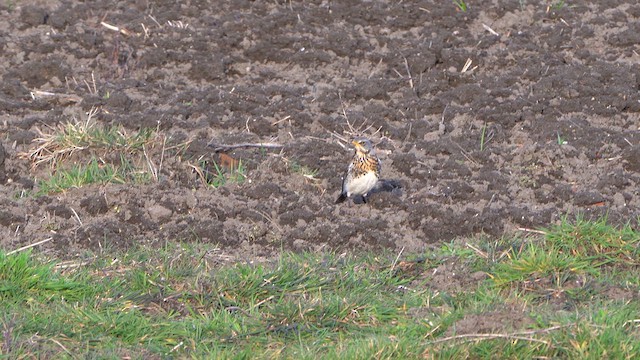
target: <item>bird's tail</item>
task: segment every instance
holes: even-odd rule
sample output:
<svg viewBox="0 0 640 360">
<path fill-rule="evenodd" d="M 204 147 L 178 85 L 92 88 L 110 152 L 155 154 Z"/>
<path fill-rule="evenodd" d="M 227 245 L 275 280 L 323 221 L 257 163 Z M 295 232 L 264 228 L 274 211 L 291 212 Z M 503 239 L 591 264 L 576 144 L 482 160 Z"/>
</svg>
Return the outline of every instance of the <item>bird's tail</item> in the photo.
<svg viewBox="0 0 640 360">
<path fill-rule="evenodd" d="M 341 193 L 340 195 L 335 202 L 335 204 L 338 204 L 344 202 L 347 198 L 346 194 L 345 193 Z"/>
<path fill-rule="evenodd" d="M 403 187 L 401 182 L 397 180 L 391 179 L 379 179 L 376 185 L 373 190 L 369 192 L 371 193 L 378 192 L 395 192 L 399 190 Z"/>
</svg>

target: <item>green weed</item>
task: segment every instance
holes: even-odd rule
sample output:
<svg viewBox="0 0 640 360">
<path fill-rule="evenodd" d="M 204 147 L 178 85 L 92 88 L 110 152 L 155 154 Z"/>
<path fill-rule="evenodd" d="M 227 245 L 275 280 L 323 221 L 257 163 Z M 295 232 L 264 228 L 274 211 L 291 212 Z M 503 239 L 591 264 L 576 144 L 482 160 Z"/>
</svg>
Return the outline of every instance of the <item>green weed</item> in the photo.
<svg viewBox="0 0 640 360">
<path fill-rule="evenodd" d="M 223 167 L 214 161 L 200 160 L 197 165 L 191 165 L 191 166 L 197 174 L 203 184 L 216 188 L 231 183 L 239 184 L 243 183 L 246 178 L 246 169 L 241 160 L 238 161 L 235 165 L 230 168 Z"/>
<path fill-rule="evenodd" d="M 463 0 L 453 0 L 454 5 L 460 10 L 460 11 L 465 12 L 468 10 L 468 7 L 465 1 Z"/>
<path fill-rule="evenodd" d="M 302 165 L 295 161 L 291 161 L 289 165 L 290 169 L 293 173 L 299 174 L 308 179 L 312 180 L 316 180 L 316 177 L 318 173 L 319 172 L 315 169 L 310 168 L 304 165 Z"/>
<path fill-rule="evenodd" d="M 565 138 L 560 135 L 560 132 L 557 132 L 557 144 L 561 146 L 564 145 L 566 145 L 568 143 L 565 139 Z"/>
<path fill-rule="evenodd" d="M 487 136 L 487 125 L 488 124 L 484 123 L 481 130 L 480 147 L 480 151 L 484 151 L 486 144 L 488 141 L 486 134 Z"/>
<path fill-rule="evenodd" d="M 565 0 L 559 0 L 550 4 L 547 10 L 547 12 L 552 11 L 559 11 L 564 8 L 568 6 Z"/>
</svg>

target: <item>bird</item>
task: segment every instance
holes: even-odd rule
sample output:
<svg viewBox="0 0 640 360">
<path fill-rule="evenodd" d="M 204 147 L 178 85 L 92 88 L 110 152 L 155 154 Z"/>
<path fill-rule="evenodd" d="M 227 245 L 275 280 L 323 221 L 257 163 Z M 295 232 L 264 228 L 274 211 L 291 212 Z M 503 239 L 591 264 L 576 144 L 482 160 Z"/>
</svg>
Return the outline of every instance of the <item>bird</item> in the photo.
<svg viewBox="0 0 640 360">
<path fill-rule="evenodd" d="M 379 159 L 375 154 L 371 141 L 363 137 L 355 137 L 352 142 L 355 147 L 355 153 L 351 162 L 343 178 L 341 193 L 335 203 L 341 203 L 354 196 L 361 196 L 364 203 L 367 203 L 367 197 L 371 191 L 375 188 L 380 178 L 381 167 L 381 163 Z"/>
</svg>

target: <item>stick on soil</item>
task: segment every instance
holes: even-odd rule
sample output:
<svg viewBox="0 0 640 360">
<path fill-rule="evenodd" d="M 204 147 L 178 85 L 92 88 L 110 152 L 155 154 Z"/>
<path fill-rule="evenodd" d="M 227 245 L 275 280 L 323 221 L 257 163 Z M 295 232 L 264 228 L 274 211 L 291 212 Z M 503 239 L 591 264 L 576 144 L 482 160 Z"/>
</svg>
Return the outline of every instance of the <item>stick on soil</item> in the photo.
<svg viewBox="0 0 640 360">
<path fill-rule="evenodd" d="M 239 148 L 281 148 L 285 145 L 274 143 L 241 143 L 239 144 L 209 144 L 206 146 L 212 147 L 216 153 L 219 152 L 227 152 Z"/>
</svg>

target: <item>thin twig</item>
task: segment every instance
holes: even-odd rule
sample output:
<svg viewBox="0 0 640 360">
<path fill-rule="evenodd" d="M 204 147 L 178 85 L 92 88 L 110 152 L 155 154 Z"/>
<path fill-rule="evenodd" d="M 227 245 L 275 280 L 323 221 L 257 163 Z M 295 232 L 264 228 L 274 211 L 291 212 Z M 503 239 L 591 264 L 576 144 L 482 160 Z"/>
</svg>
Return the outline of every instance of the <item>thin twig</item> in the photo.
<svg viewBox="0 0 640 360">
<path fill-rule="evenodd" d="M 412 128 L 412 122 L 409 122 L 409 128 L 406 136 L 404 140 L 406 142 L 408 142 L 411 134 Z"/>
<path fill-rule="evenodd" d="M 381 64 L 383 60 L 382 58 L 381 58 L 378 63 L 373 69 L 368 76 L 368 79 L 371 79 L 375 73 L 378 68 Z"/>
<path fill-rule="evenodd" d="M 466 246 L 470 248 L 476 252 L 480 257 L 487 259 L 488 257 L 488 255 L 484 252 L 478 248 L 472 245 L 473 244 L 466 243 Z"/>
<path fill-rule="evenodd" d="M 74 215 L 80 226 L 83 226 L 83 223 L 80 218 L 78 214 L 75 210 L 76 209 L 70 208 Z"/>
<path fill-rule="evenodd" d="M 143 143 L 142 147 L 144 156 L 148 167 L 155 182 L 159 181 L 158 180 L 158 169 L 155 167 L 153 162 L 149 156 L 146 150 L 146 147 Z"/>
<path fill-rule="evenodd" d="M 470 67 L 472 63 L 472 60 L 469 58 L 468 58 L 465 63 L 465 64 L 460 72 L 463 73 L 467 72 Z"/>
<path fill-rule="evenodd" d="M 202 185 L 206 186 L 207 184 L 207 180 L 205 175 L 202 169 L 198 166 L 191 164 L 187 164 L 188 166 L 192 167 L 193 171 L 195 171 L 198 175 L 198 176 L 201 181 Z"/>
<path fill-rule="evenodd" d="M 148 37 L 149 37 L 150 33 L 149 29 L 143 24 L 145 23 L 141 23 L 141 26 L 143 30 L 144 36 L 145 41 Z"/>
<path fill-rule="evenodd" d="M 405 248 L 404 245 L 399 252 L 396 258 L 393 263 L 391 268 L 391 272 L 393 272 L 398 261 Z"/>
<path fill-rule="evenodd" d="M 629 145 L 633 147 L 634 146 L 626 137 L 622 139 L 629 144 Z"/>
<path fill-rule="evenodd" d="M 274 143 L 241 143 L 239 144 L 208 144 L 207 146 L 214 148 L 214 152 L 218 152 L 222 151 L 226 152 L 234 149 L 241 148 L 281 148 L 285 145 Z"/>
<path fill-rule="evenodd" d="M 91 72 L 92 83 L 93 87 L 93 95 L 97 95 L 97 93 L 98 93 L 95 79 L 94 72 Z"/>
<path fill-rule="evenodd" d="M 257 209 L 250 209 L 260 215 L 266 220 L 274 226 L 278 231 L 282 232 L 282 230 L 278 224 L 274 221 L 273 217 L 269 215 L 264 211 Z"/>
<path fill-rule="evenodd" d="M 66 269 L 73 268 L 77 267 L 84 266 L 91 263 L 91 261 L 82 261 L 80 262 L 66 262 L 57 264 L 53 267 L 56 269 Z"/>
<path fill-rule="evenodd" d="M 491 33 L 491 34 L 496 36 L 500 36 L 499 33 L 498 33 L 491 28 L 487 25 L 483 23 L 482 25 L 484 29 Z"/>
<path fill-rule="evenodd" d="M 550 344 L 546 341 L 537 339 L 529 337 L 524 337 L 515 335 L 503 334 L 462 334 L 464 335 L 459 335 L 432 341 L 430 344 L 432 344 L 454 340 L 465 340 L 462 342 L 467 342 L 488 339 L 508 339 L 519 340 L 542 343 L 546 345 Z"/>
<path fill-rule="evenodd" d="M 175 351 L 183 345 L 184 343 L 185 342 L 181 341 L 170 350 L 169 353 L 171 353 Z"/>
<path fill-rule="evenodd" d="M 271 123 L 272 126 L 274 126 L 285 121 L 290 119 L 291 117 L 292 116 L 289 115 L 285 116 L 285 117 L 281 119 Z"/>
<path fill-rule="evenodd" d="M 151 15 L 147 15 L 152 21 L 156 23 L 158 27 L 162 28 L 163 26 Z"/>
<path fill-rule="evenodd" d="M 479 333 L 471 334 L 464 334 L 447 337 L 440 339 L 436 339 L 427 343 L 434 344 L 459 340 L 464 340 L 464 342 L 488 339 L 497 339 L 501 338 L 522 340 L 542 343 L 549 346 L 549 342 L 525 336 L 542 333 L 546 333 L 568 327 L 575 326 L 575 324 L 569 324 L 565 325 L 559 325 L 548 328 L 529 331 L 518 332 L 509 334 L 483 334 Z"/>
<path fill-rule="evenodd" d="M 163 164 L 164 157 L 166 148 L 167 137 L 165 136 L 163 136 L 163 141 L 160 160 L 158 167 L 156 171 L 156 177 L 159 172 L 161 172 Z M 156 180 L 157 182 L 157 179 Z"/>
<path fill-rule="evenodd" d="M 53 338 L 49 338 L 48 340 L 53 342 L 59 346 L 61 348 L 67 353 L 72 356 L 74 355 L 63 345 L 57 340 Z"/>
<path fill-rule="evenodd" d="M 539 230 L 532 229 L 526 228 L 517 228 L 517 230 L 525 232 L 537 233 L 538 234 L 547 235 L 547 232 Z"/>
<path fill-rule="evenodd" d="M 82 101 L 82 98 L 78 96 L 70 94 L 62 94 L 44 91 L 36 90 L 31 90 L 30 94 L 33 100 L 42 98 L 49 99 L 58 99 L 76 103 Z"/>
<path fill-rule="evenodd" d="M 107 23 L 103 21 L 102 23 L 101 21 L 101 25 L 110 30 L 118 32 L 126 36 L 132 35 L 131 34 L 131 32 L 130 32 L 126 29 L 115 26 Z"/>
<path fill-rule="evenodd" d="M 408 75 L 410 88 L 413 89 L 414 89 L 413 79 L 408 62 L 407 58 L 404 56 L 402 56 L 404 60 L 405 69 L 406 69 Z"/>
<path fill-rule="evenodd" d="M 267 302 L 272 300 L 275 297 L 272 295 L 265 299 L 264 299 L 261 301 L 252 306 L 251 309 L 252 310 L 258 307 Z"/>
<path fill-rule="evenodd" d="M 478 163 L 472 156 L 468 154 L 468 152 L 463 149 L 458 143 L 451 141 L 453 144 L 457 146 L 460 150 L 462 155 L 469 161 L 475 165 L 478 165 Z"/>
<path fill-rule="evenodd" d="M 40 245 L 49 241 L 53 240 L 53 238 L 51 237 L 46 239 L 45 239 L 35 243 L 28 245 L 22 247 L 11 251 L 6 254 L 9 255 L 10 255 L 36 246 Z"/>
</svg>

